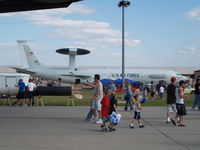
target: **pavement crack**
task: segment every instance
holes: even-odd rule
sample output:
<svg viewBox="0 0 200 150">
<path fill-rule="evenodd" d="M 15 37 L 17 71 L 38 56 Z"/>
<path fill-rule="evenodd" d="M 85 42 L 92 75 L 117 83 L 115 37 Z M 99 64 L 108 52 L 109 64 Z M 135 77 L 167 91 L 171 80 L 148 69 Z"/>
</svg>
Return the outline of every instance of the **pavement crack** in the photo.
<svg viewBox="0 0 200 150">
<path fill-rule="evenodd" d="M 164 136 L 170 140 L 174 142 L 178 145 L 179 145 L 185 149 L 188 150 L 192 150 L 190 148 L 185 145 L 181 143 L 177 140 L 168 135 L 158 128 L 154 126 L 149 122 L 145 120 L 143 120 L 144 122 L 156 130 Z"/>
</svg>

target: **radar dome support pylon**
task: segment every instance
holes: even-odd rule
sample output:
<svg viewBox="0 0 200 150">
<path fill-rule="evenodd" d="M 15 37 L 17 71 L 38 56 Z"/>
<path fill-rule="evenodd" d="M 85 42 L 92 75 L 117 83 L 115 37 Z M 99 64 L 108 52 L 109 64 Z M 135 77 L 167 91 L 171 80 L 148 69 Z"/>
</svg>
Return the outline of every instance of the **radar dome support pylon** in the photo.
<svg viewBox="0 0 200 150">
<path fill-rule="evenodd" d="M 75 69 L 76 61 L 76 56 L 79 55 L 85 55 L 90 53 L 90 51 L 85 49 L 79 48 L 64 48 L 56 50 L 57 53 L 65 55 L 69 55 L 69 69 L 75 70 L 73 69 Z"/>
</svg>

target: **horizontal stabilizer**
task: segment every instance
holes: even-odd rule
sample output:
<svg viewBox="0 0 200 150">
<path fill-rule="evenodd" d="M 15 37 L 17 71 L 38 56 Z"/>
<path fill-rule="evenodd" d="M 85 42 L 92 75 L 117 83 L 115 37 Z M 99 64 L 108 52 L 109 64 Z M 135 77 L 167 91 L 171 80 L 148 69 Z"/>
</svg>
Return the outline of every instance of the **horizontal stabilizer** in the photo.
<svg viewBox="0 0 200 150">
<path fill-rule="evenodd" d="M 25 69 L 14 67 L 9 67 L 15 69 L 17 73 L 22 73 L 35 75 L 37 73 L 30 71 L 29 71 Z"/>
</svg>

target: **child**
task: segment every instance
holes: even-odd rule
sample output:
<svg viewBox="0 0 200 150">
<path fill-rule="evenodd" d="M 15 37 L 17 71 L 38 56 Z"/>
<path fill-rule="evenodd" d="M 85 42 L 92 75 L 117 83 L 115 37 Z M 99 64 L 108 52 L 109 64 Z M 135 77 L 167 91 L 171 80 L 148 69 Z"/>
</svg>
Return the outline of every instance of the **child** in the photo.
<svg viewBox="0 0 200 150">
<path fill-rule="evenodd" d="M 164 88 L 161 84 L 159 91 L 159 95 L 161 99 L 164 99 Z"/>
<path fill-rule="evenodd" d="M 183 124 L 183 116 L 186 115 L 186 109 L 184 103 L 184 98 L 188 98 L 188 96 L 183 94 L 183 93 L 185 86 L 185 81 L 181 80 L 179 83 L 179 87 L 177 88 L 175 92 L 176 96 L 176 103 L 177 113 L 175 117 L 175 119 L 179 118 L 180 120 L 178 122 L 178 126 L 182 127 L 186 126 Z M 174 119 L 171 119 L 172 123 L 176 126 L 176 123 Z"/>
<path fill-rule="evenodd" d="M 102 104 L 101 108 L 101 112 L 102 116 L 103 124 L 101 125 L 102 131 L 107 131 L 106 124 L 106 122 L 109 120 L 107 118 L 108 116 L 110 103 L 109 98 L 110 95 L 109 90 L 106 90 L 105 93 L 105 95 L 101 101 L 101 106 Z"/>
<path fill-rule="evenodd" d="M 140 96 L 139 95 L 135 95 L 134 97 L 136 101 L 135 104 L 135 114 L 134 119 L 133 119 L 131 124 L 130 125 L 131 128 L 135 128 L 134 127 L 133 123 L 136 121 L 138 121 L 140 129 L 141 128 L 145 127 L 144 126 L 141 122 L 141 114 L 142 108 L 140 104 Z"/>
<path fill-rule="evenodd" d="M 117 110 L 117 104 L 118 106 L 117 102 L 116 95 L 114 91 L 111 95 L 110 102 L 109 115 L 111 115 L 114 111 L 116 114 Z M 115 124 L 113 124 L 112 121 L 108 127 L 110 131 L 111 132 L 116 130 L 115 126 L 117 125 Z"/>
</svg>

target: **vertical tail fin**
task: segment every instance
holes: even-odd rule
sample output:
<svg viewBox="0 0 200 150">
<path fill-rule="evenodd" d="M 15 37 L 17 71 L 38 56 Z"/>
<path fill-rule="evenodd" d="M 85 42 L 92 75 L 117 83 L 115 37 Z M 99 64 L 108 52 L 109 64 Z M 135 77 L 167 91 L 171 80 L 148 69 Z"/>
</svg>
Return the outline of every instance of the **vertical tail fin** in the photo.
<svg viewBox="0 0 200 150">
<path fill-rule="evenodd" d="M 43 68 L 44 66 L 35 55 L 28 45 L 27 42 L 28 41 L 22 40 L 17 40 L 17 42 L 19 49 L 21 57 L 22 63 L 22 67 L 25 68 Z"/>
</svg>

